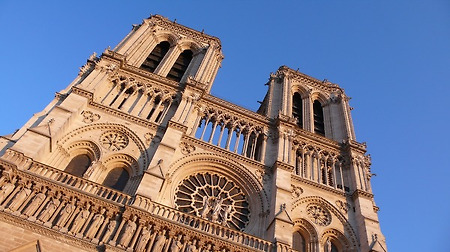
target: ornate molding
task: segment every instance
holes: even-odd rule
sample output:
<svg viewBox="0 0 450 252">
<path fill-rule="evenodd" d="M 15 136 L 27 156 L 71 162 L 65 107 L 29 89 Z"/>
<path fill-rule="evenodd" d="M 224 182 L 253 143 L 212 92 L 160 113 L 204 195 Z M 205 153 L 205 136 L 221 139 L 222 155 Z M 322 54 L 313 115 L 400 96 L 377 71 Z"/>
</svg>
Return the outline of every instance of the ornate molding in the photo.
<svg viewBox="0 0 450 252">
<path fill-rule="evenodd" d="M 99 120 L 102 117 L 98 114 L 94 113 L 91 111 L 84 111 L 80 114 L 83 116 L 83 122 L 87 123 L 88 124 L 92 123 Z"/>
<path fill-rule="evenodd" d="M 187 155 L 196 150 L 196 149 L 194 145 L 191 145 L 185 142 L 181 142 L 180 145 L 180 151 L 185 155 Z"/>
</svg>

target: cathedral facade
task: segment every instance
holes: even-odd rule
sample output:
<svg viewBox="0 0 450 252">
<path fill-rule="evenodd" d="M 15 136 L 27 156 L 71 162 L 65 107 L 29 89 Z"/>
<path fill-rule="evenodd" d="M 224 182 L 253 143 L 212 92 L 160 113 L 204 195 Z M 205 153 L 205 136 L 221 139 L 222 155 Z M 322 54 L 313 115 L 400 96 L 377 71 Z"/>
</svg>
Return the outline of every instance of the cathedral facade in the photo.
<svg viewBox="0 0 450 252">
<path fill-rule="evenodd" d="M 350 112 L 349 99 L 338 85 L 317 79 L 283 66 L 269 76 L 267 93 L 256 113 L 211 95 L 210 90 L 223 58 L 219 39 L 155 15 L 134 26 L 131 32 L 112 50 L 107 49 L 99 56 L 91 55 L 74 80 L 66 89 L 56 94 L 55 99 L 41 112 L 36 114 L 16 133 L 0 137 L 0 233 L 0 251 L 190 251 L 259 251 L 346 252 L 387 251 L 384 237 L 381 232 L 371 187 L 370 155 L 366 155 L 366 145 L 356 141 Z"/>
</svg>

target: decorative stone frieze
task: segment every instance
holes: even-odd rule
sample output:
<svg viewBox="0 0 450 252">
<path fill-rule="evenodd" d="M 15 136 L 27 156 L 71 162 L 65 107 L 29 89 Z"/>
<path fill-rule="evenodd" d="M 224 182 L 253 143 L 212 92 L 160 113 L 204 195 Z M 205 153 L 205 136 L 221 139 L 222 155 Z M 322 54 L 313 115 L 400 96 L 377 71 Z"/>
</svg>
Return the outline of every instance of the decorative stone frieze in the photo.
<svg viewBox="0 0 450 252">
<path fill-rule="evenodd" d="M 83 116 L 83 122 L 88 123 L 86 124 L 92 123 L 100 119 L 101 118 L 99 114 L 94 113 L 91 111 L 84 111 L 80 114 Z"/>
<path fill-rule="evenodd" d="M 119 132 L 115 132 L 109 131 L 110 132 L 106 132 L 101 135 L 99 141 L 105 149 L 107 149 L 111 151 L 117 151 L 121 150 L 127 146 L 129 141 L 127 136 Z"/>
<path fill-rule="evenodd" d="M 181 152 L 185 155 L 189 154 L 194 151 L 195 151 L 196 147 L 185 142 L 181 142 L 180 144 L 180 148 Z"/>
<path fill-rule="evenodd" d="M 309 217 L 315 224 L 322 226 L 328 226 L 331 222 L 332 217 L 331 217 L 330 213 L 326 209 L 319 205 L 313 204 L 311 204 L 307 206 L 306 210 Z"/>
<path fill-rule="evenodd" d="M 350 207 L 351 206 L 347 203 L 340 200 L 337 200 L 336 202 L 336 206 L 345 214 L 347 213 Z"/>
</svg>

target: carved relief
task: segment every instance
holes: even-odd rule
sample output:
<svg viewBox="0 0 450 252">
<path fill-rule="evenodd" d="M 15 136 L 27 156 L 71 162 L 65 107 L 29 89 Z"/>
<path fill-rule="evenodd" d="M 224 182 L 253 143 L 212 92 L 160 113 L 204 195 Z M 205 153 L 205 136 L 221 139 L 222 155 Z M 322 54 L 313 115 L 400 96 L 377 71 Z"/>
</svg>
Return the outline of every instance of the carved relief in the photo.
<svg viewBox="0 0 450 252">
<path fill-rule="evenodd" d="M 144 134 L 144 137 L 146 145 L 150 145 L 151 142 L 154 136 L 154 135 L 148 132 Z"/>
<path fill-rule="evenodd" d="M 100 142 L 104 148 L 105 148 L 112 151 L 117 151 L 121 150 L 127 146 L 129 141 L 128 137 L 122 133 L 110 131 L 111 132 L 106 132 L 102 134 L 100 138 Z"/>
<path fill-rule="evenodd" d="M 258 169 L 254 171 L 256 176 L 261 182 L 262 183 L 266 182 L 269 178 L 271 176 L 266 172 L 262 170 Z"/>
<path fill-rule="evenodd" d="M 340 211 L 346 214 L 348 212 L 350 205 L 347 203 L 340 200 L 337 200 L 336 203 L 337 206 Z"/>
<path fill-rule="evenodd" d="M 331 222 L 332 217 L 328 210 L 321 206 L 316 204 L 311 204 L 309 205 L 308 205 L 306 210 L 307 214 L 314 223 L 317 224 L 321 226 L 328 226 Z"/>
<path fill-rule="evenodd" d="M 90 111 L 84 111 L 80 114 L 83 116 L 83 122 L 87 123 L 88 124 L 96 121 L 100 119 L 101 118 L 99 114 L 96 114 Z"/>
<path fill-rule="evenodd" d="M 303 189 L 300 187 L 292 185 L 292 195 L 293 199 L 295 199 L 299 198 L 302 193 L 303 193 Z"/>
<path fill-rule="evenodd" d="M 182 153 L 186 155 L 191 153 L 192 152 L 196 150 L 195 146 L 188 144 L 184 142 L 181 142 L 180 145 L 180 149 Z"/>
</svg>

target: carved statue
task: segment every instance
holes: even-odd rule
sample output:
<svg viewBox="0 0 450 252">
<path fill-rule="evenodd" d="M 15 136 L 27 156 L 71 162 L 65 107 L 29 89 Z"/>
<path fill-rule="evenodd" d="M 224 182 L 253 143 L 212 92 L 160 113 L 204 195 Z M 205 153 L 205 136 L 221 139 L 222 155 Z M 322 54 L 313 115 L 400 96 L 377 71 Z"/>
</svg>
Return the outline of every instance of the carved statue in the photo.
<svg viewBox="0 0 450 252">
<path fill-rule="evenodd" d="M 39 216 L 39 221 L 43 222 L 47 222 L 53 214 L 57 208 L 60 203 L 60 201 L 56 198 L 52 198 L 48 203 L 44 210 Z"/>
<path fill-rule="evenodd" d="M 139 239 L 137 244 L 136 251 L 145 251 L 145 248 L 151 236 L 151 231 L 150 233 L 151 227 L 151 225 L 150 224 L 148 228 L 146 227 L 143 228 Z"/>
<path fill-rule="evenodd" d="M 203 196 L 203 208 L 201 214 L 200 212 L 201 217 L 206 219 L 211 209 L 211 206 L 208 198 L 205 194 L 205 196 Z"/>
<path fill-rule="evenodd" d="M 186 246 L 186 252 L 198 252 L 198 250 L 196 246 L 197 241 L 194 239 L 193 241 L 189 241 Z"/>
<path fill-rule="evenodd" d="M 124 247 L 128 247 L 128 245 L 133 235 L 136 230 L 136 224 L 137 216 L 135 215 L 131 221 L 131 219 L 127 221 L 124 232 L 120 240 L 119 244 Z"/>
<path fill-rule="evenodd" d="M 89 209 L 90 205 L 88 204 L 87 204 L 85 209 L 79 212 L 69 232 L 69 234 L 73 234 L 78 233 L 85 222 L 89 216 L 90 212 Z"/>
<path fill-rule="evenodd" d="M 10 193 L 14 190 L 15 186 L 16 179 L 12 179 L 9 183 L 4 184 L 1 188 L 0 199 L 0 204 L 8 197 Z"/>
<path fill-rule="evenodd" d="M 156 238 L 154 246 L 152 251 L 156 252 L 160 252 L 163 251 L 164 246 L 166 241 L 166 235 L 165 237 L 166 231 L 166 230 L 162 229 L 164 230 L 159 231 L 159 233 L 157 237 Z"/>
<path fill-rule="evenodd" d="M 104 235 L 103 240 L 104 242 L 108 242 L 109 241 L 114 230 L 117 224 L 116 220 L 110 220 L 110 222 L 108 224 L 107 229 Z"/>
<path fill-rule="evenodd" d="M 99 161 L 93 161 L 83 175 L 83 178 L 88 179 L 92 174 L 98 162 Z"/>
<path fill-rule="evenodd" d="M 99 214 L 98 212 L 93 218 L 93 220 L 86 234 L 86 238 L 90 239 L 94 238 L 98 230 L 101 226 L 104 220 L 104 214 L 106 210 L 105 208 L 102 208 Z"/>
<path fill-rule="evenodd" d="M 213 252 L 212 245 L 211 243 L 208 243 L 204 249 L 203 248 L 202 252 Z"/>
<path fill-rule="evenodd" d="M 31 193 L 31 190 L 25 186 L 23 186 L 21 190 L 16 194 L 12 202 L 9 207 L 12 212 L 17 211 L 22 204 L 27 198 Z"/>
<path fill-rule="evenodd" d="M 230 214 L 232 210 L 232 206 L 230 205 L 228 205 L 225 209 L 222 221 L 222 224 L 225 225 L 227 223 L 228 217 Z"/>
<path fill-rule="evenodd" d="M 29 205 L 28 206 L 25 210 L 24 213 L 24 215 L 28 217 L 33 215 L 37 209 L 45 199 L 46 197 L 45 193 L 43 192 L 39 192 L 41 193 L 36 194 Z"/>
<path fill-rule="evenodd" d="M 332 252 L 332 244 L 329 238 L 328 238 L 326 242 L 327 247 L 326 250 L 328 252 Z"/>
<path fill-rule="evenodd" d="M 75 198 L 72 198 L 70 202 L 66 205 L 60 213 L 59 219 L 58 220 L 56 224 L 57 227 L 63 227 L 75 209 Z"/>
<path fill-rule="evenodd" d="M 181 241 L 182 237 L 181 233 L 180 235 L 178 235 L 177 239 L 175 239 L 173 240 L 171 245 L 170 248 L 171 252 L 177 252 L 181 251 L 181 250 L 183 246 L 182 242 Z"/>
<path fill-rule="evenodd" d="M 212 216 L 212 220 L 213 222 L 217 222 L 220 212 L 222 208 L 223 200 L 225 199 L 219 199 L 221 200 L 216 200 L 214 207 Z"/>
</svg>

